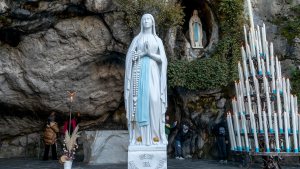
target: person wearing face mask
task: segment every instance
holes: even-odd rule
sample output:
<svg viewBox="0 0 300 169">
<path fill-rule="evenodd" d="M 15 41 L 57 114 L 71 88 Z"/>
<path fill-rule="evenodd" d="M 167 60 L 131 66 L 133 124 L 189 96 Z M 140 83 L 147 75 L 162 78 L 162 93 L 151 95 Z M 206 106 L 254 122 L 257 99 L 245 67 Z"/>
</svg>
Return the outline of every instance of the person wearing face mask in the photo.
<svg viewBox="0 0 300 169">
<path fill-rule="evenodd" d="M 175 158 L 179 160 L 184 160 L 182 147 L 183 145 L 183 143 L 187 138 L 189 130 L 189 126 L 186 124 L 182 124 L 175 138 Z"/>
</svg>

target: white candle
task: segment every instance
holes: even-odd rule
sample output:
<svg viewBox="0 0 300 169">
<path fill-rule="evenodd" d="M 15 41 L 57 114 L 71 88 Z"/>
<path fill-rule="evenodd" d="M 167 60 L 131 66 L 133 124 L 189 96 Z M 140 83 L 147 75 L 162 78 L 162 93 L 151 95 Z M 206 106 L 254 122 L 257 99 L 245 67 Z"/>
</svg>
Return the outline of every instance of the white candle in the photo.
<svg viewBox="0 0 300 169">
<path fill-rule="evenodd" d="M 267 53 L 266 50 L 267 49 L 266 42 L 265 28 L 265 24 L 263 22 L 263 26 L 261 28 L 261 36 L 262 34 L 261 38 L 262 44 L 263 53 L 266 54 Z"/>
<path fill-rule="evenodd" d="M 300 149 L 300 133 L 299 131 L 298 133 L 298 147 L 299 145 L 298 150 Z M 298 120 L 298 124 L 300 124 L 300 115 L 298 114 L 297 113 Z M 300 125 L 298 125 L 298 130 L 300 131 Z"/>
<path fill-rule="evenodd" d="M 270 152 L 269 141 L 268 134 L 267 125 L 267 121 L 266 112 L 264 111 L 262 111 L 263 115 L 264 129 L 265 133 L 264 131 L 265 140 L 266 152 Z"/>
<path fill-rule="evenodd" d="M 242 58 L 243 62 L 243 67 L 245 79 L 247 79 L 249 76 L 247 63 L 246 59 L 247 61 L 246 55 L 246 51 L 245 53 L 244 47 L 241 47 Z"/>
<path fill-rule="evenodd" d="M 266 95 L 267 105 L 268 116 L 269 122 L 269 127 L 270 133 L 273 133 L 274 132 L 273 129 L 272 117 L 272 113 L 270 101 L 269 90 L 267 78 L 264 76 L 263 81 L 264 79 L 264 87 Z"/>
<path fill-rule="evenodd" d="M 249 0 L 247 0 L 248 11 L 249 13 L 250 27 L 252 30 L 254 27 L 253 14 L 252 10 L 251 1 Z"/>
<path fill-rule="evenodd" d="M 244 97 L 245 90 L 244 92 L 245 89 L 244 88 L 244 83 L 240 81 L 238 84 L 240 90 L 239 90 L 241 94 L 240 95 L 241 110 L 242 111 L 240 112 L 245 114 L 246 113 L 245 108 L 244 102 L 245 104 Z"/>
<path fill-rule="evenodd" d="M 260 29 L 261 28 L 257 25 L 258 40 L 259 50 L 260 57 L 263 58 L 264 54 L 263 56 L 262 42 L 262 35 Z"/>
<path fill-rule="evenodd" d="M 277 109 L 278 115 L 279 129 L 279 133 L 281 134 L 283 133 L 283 129 L 282 116 L 282 108 L 281 103 L 280 90 L 276 90 L 277 97 L 276 101 L 277 99 Z M 279 81 L 277 78 L 277 86 L 279 85 Z"/>
<path fill-rule="evenodd" d="M 282 79 L 280 75 L 279 64 L 278 58 L 276 56 L 275 60 L 276 66 L 276 72 L 277 80 L 279 80 L 279 85 L 277 85 L 277 90 L 280 90 L 280 93 L 282 93 Z"/>
<path fill-rule="evenodd" d="M 285 112 L 288 112 L 286 113 L 287 115 L 286 119 L 287 121 L 287 126 L 286 126 L 288 130 L 288 133 L 291 133 L 290 126 L 290 119 L 288 106 L 288 102 L 286 90 L 286 83 L 285 78 L 281 78 L 283 79 L 282 83 L 283 91 L 284 107 Z"/>
<path fill-rule="evenodd" d="M 274 55 L 273 44 L 271 41 L 270 46 L 270 52 L 271 68 L 270 68 L 272 79 L 272 90 L 275 95 L 276 92 L 276 85 L 275 87 L 276 83 L 275 85 L 276 81 L 275 74 Z"/>
<path fill-rule="evenodd" d="M 244 29 L 244 33 L 245 43 L 248 43 L 247 32 L 245 24 L 243 27 Z M 248 58 L 250 58 L 249 56 Z"/>
<path fill-rule="evenodd" d="M 257 106 L 258 113 L 259 125 L 259 133 L 263 133 L 263 127 L 262 116 L 261 112 L 262 110 L 261 105 L 261 101 L 259 87 L 258 81 L 256 77 L 254 77 L 254 82 L 256 94 Z"/>
<path fill-rule="evenodd" d="M 254 113 L 253 112 L 249 113 L 251 114 L 250 119 L 251 117 L 253 123 L 251 123 L 253 129 L 253 133 L 255 146 L 255 152 L 259 152 L 259 147 L 257 135 L 256 124 L 255 124 Z"/>
<path fill-rule="evenodd" d="M 291 111 L 292 117 L 293 134 L 294 148 L 294 152 L 298 153 L 298 143 L 297 138 L 297 134 L 296 130 L 297 132 L 296 120 L 296 116 L 294 106 L 291 106 L 292 112 Z M 293 105 L 294 100 L 292 94 L 291 97 L 291 102 Z"/>
<path fill-rule="evenodd" d="M 236 96 L 240 95 L 239 92 L 239 87 L 237 82 L 235 80 L 235 88 Z"/>
<path fill-rule="evenodd" d="M 229 118 L 231 127 L 231 132 L 234 134 L 232 136 L 234 137 L 232 137 L 233 141 L 234 150 L 236 151 L 237 149 L 236 140 L 234 132 L 232 118 L 232 116 L 231 113 L 229 117 L 231 118 Z"/>
<path fill-rule="evenodd" d="M 255 32 L 250 30 L 249 32 L 249 36 L 251 51 L 250 49 L 252 57 L 255 57 L 255 50 L 256 52 L 255 45 L 255 41 L 254 37 L 255 39 L 254 33 Z"/>
<path fill-rule="evenodd" d="M 285 133 L 285 138 L 286 148 L 286 152 L 290 152 L 290 145 L 289 138 L 288 133 L 289 135 L 288 128 L 287 113 L 288 112 L 284 111 L 284 123 L 285 127 L 284 125 Z"/>
<path fill-rule="evenodd" d="M 229 115 L 230 117 L 230 113 L 228 113 L 227 116 L 227 124 L 229 132 L 231 149 L 233 152 L 235 149 L 235 148 L 233 144 L 233 139 L 234 135 L 231 130 L 230 119 Z"/>
<path fill-rule="evenodd" d="M 279 139 L 278 131 L 277 118 L 277 113 L 274 113 L 274 123 L 275 137 L 276 148 L 275 149 L 276 152 L 280 152 L 280 148 Z"/>
<path fill-rule="evenodd" d="M 257 62 L 258 66 L 257 65 L 258 69 L 258 74 L 261 75 L 262 75 L 262 69 L 260 57 L 259 49 L 258 45 L 259 47 L 258 42 L 258 40 L 255 40 L 257 48 L 256 49 Z"/>
<path fill-rule="evenodd" d="M 242 63 L 238 62 L 238 66 L 239 78 L 241 87 L 240 90 L 242 95 L 244 96 L 245 95 L 244 86 L 244 80 L 243 73 L 242 69 L 241 64 Z"/>
<path fill-rule="evenodd" d="M 262 73 L 263 77 L 267 76 L 266 75 L 265 63 L 263 59 L 261 59 Z"/>
<path fill-rule="evenodd" d="M 290 90 L 291 90 L 289 78 L 286 78 L 286 87 L 287 99 L 287 103 L 289 112 L 287 113 L 290 113 L 291 109 L 291 95 Z"/>
<path fill-rule="evenodd" d="M 233 120 L 234 118 L 234 125 L 236 126 L 234 126 L 236 130 L 237 140 L 237 151 L 242 151 L 241 139 L 240 134 L 240 130 L 238 117 L 237 113 L 234 113 L 233 118 L 234 116 Z"/>
<path fill-rule="evenodd" d="M 249 59 L 250 68 L 252 77 L 255 77 L 256 76 L 255 69 L 253 62 L 253 60 L 251 59 Z"/>
<path fill-rule="evenodd" d="M 245 143 L 245 149 L 248 153 L 250 151 L 249 142 L 247 129 L 246 125 L 246 121 L 245 116 L 242 112 L 241 116 L 242 124 L 244 133 Z"/>
<path fill-rule="evenodd" d="M 246 85 L 247 97 L 248 109 L 249 115 L 254 117 L 254 115 L 252 109 L 251 101 L 250 92 L 250 86 L 249 81 L 250 80 L 246 79 Z M 254 119 L 252 121 L 252 118 L 250 118 L 251 126 L 251 132 L 254 133 L 254 131 L 255 121 L 253 121 Z"/>
<path fill-rule="evenodd" d="M 297 96 L 293 97 L 295 98 L 294 102 L 295 110 L 296 117 L 298 118 L 298 107 L 297 100 Z M 297 132 L 298 133 L 299 132 L 298 127 L 299 129 L 299 124 L 298 120 L 296 120 Z"/>
<path fill-rule="evenodd" d="M 278 72 L 281 86 L 281 93 L 283 89 L 282 86 L 283 84 L 282 79 L 281 68 L 281 64 L 278 60 L 278 69 L 279 67 Z"/>
<path fill-rule="evenodd" d="M 266 47 L 267 45 L 266 50 L 266 54 L 265 52 L 266 60 L 266 72 L 269 77 L 271 75 L 270 68 L 270 58 L 269 53 L 268 42 L 266 42 Z"/>
</svg>

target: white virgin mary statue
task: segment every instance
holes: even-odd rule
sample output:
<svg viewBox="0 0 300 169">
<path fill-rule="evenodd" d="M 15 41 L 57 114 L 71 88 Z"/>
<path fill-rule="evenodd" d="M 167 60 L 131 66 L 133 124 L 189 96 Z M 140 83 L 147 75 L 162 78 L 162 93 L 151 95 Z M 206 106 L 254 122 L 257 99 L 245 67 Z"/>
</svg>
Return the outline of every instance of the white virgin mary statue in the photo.
<svg viewBox="0 0 300 169">
<path fill-rule="evenodd" d="M 192 17 L 190 18 L 189 25 L 189 31 L 191 44 L 192 48 L 203 48 L 202 41 L 203 38 L 202 25 L 200 18 L 198 16 L 198 11 L 194 9 Z"/>
<path fill-rule="evenodd" d="M 166 82 L 167 60 L 162 40 L 156 35 L 155 24 L 154 17 L 150 14 L 143 14 L 141 21 L 141 31 L 133 40 L 129 48 L 126 58 L 126 66 L 124 92 L 126 115 L 128 122 L 128 127 L 130 139 L 130 145 L 144 145 L 167 144 L 167 140 L 165 134 L 165 114 L 167 106 L 167 87 Z"/>
</svg>

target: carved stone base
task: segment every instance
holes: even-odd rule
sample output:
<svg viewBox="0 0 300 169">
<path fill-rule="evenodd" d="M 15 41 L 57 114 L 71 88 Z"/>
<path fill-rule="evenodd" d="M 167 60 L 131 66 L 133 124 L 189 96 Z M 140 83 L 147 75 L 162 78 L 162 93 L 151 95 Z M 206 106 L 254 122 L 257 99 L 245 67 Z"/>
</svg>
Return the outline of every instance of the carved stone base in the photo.
<svg viewBox="0 0 300 169">
<path fill-rule="evenodd" d="M 167 169 L 167 156 L 166 145 L 162 145 L 142 146 L 131 146 L 131 144 L 128 148 L 128 169 Z"/>
</svg>

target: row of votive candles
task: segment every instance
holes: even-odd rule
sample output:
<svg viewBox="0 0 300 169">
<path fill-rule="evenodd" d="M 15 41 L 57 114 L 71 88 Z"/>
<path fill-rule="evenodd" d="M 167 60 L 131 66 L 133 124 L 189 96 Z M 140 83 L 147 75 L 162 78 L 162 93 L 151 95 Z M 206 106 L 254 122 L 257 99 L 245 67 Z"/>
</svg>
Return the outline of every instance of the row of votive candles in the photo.
<svg viewBox="0 0 300 169">
<path fill-rule="evenodd" d="M 295 125 L 295 121 L 297 120 L 299 124 L 300 120 L 300 115 L 298 114 L 296 119 L 295 117 L 293 121 L 294 126 L 292 132 L 289 132 L 287 128 L 281 133 L 278 131 L 277 113 L 273 113 L 274 125 L 274 133 L 269 133 L 268 128 L 266 112 L 263 110 L 263 121 L 264 129 L 262 134 L 260 134 L 254 129 L 246 125 L 250 125 L 243 114 L 240 115 L 228 113 L 227 116 L 227 120 L 231 149 L 233 151 L 245 151 L 249 152 L 253 147 L 255 152 L 260 152 L 258 141 L 259 136 L 263 136 L 264 144 L 264 152 L 271 152 L 270 143 L 270 136 L 275 139 L 275 143 L 273 149 L 276 152 L 291 152 L 292 149 L 296 153 L 298 153 L 300 148 L 300 126 Z M 283 116 L 285 126 L 287 126 L 286 112 L 284 112 L 284 118 Z M 255 142 L 251 146 L 251 140 Z M 248 137 L 253 135 L 253 139 Z M 280 143 L 280 137 L 282 141 Z M 289 135 L 292 134 L 292 136 Z"/>
</svg>

